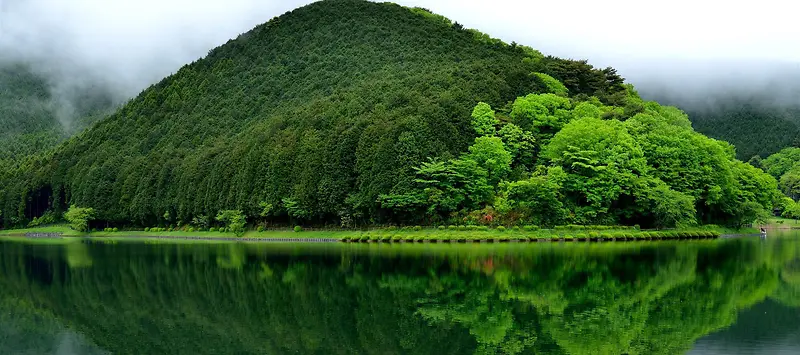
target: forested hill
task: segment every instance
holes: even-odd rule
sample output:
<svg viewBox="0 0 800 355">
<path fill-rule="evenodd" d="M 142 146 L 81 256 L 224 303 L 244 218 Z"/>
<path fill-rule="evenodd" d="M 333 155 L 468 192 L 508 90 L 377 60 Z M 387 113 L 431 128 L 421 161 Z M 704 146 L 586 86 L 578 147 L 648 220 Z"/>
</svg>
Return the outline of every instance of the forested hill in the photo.
<svg viewBox="0 0 800 355">
<path fill-rule="evenodd" d="M 0 206 L 5 226 L 20 225 L 50 209 L 60 212 L 70 205 L 94 208 L 97 220 L 117 225 L 170 225 L 211 218 L 223 210 L 241 210 L 250 222 L 266 220 L 281 223 L 436 223 L 475 220 L 509 223 L 615 223 L 672 224 L 695 221 L 737 223 L 748 213 L 769 207 L 774 181 L 733 160 L 730 146 L 695 134 L 682 112 L 642 101 L 613 69 L 596 69 L 585 62 L 548 57 L 528 47 L 505 43 L 424 10 L 357 0 L 327 0 L 297 9 L 245 33 L 148 89 L 111 116 L 59 147 L 52 155 L 0 176 Z M 660 139 L 675 146 L 668 152 L 654 150 Z M 697 160 L 695 165 L 683 164 L 691 156 Z"/>
<path fill-rule="evenodd" d="M 0 166 L 5 162 L 16 160 L 51 149 L 75 132 L 80 131 L 98 119 L 112 107 L 111 100 L 103 92 L 91 91 L 76 93 L 70 100 L 61 102 L 51 94 L 51 86 L 45 78 L 32 72 L 28 66 L 18 63 L 0 60 Z"/>
</svg>

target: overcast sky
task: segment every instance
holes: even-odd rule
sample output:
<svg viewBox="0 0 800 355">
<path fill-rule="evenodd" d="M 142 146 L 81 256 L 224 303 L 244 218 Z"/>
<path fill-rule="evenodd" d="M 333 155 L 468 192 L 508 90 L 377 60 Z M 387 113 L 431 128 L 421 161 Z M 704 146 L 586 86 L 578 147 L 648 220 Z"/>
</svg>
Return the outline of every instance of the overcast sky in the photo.
<svg viewBox="0 0 800 355">
<path fill-rule="evenodd" d="M 666 80 L 675 75 L 664 68 L 688 68 L 679 81 L 692 80 L 696 82 L 722 80 L 741 72 L 770 73 L 775 63 L 800 69 L 800 27 L 794 21 L 800 7 L 789 0 L 731 1 L 709 0 L 681 0 L 663 1 L 621 0 L 526 1 L 518 0 L 398 0 L 399 4 L 425 7 L 461 23 L 507 41 L 515 41 L 561 57 L 585 58 L 597 66 L 613 66 L 635 83 L 654 79 Z M 78 72 L 83 79 L 100 78 L 117 86 L 127 95 L 132 95 L 183 65 L 205 55 L 211 49 L 264 21 L 312 1 L 300 0 L 0 0 L 0 56 L 38 62 L 41 70 L 52 71 L 53 75 L 73 78 Z"/>
</svg>

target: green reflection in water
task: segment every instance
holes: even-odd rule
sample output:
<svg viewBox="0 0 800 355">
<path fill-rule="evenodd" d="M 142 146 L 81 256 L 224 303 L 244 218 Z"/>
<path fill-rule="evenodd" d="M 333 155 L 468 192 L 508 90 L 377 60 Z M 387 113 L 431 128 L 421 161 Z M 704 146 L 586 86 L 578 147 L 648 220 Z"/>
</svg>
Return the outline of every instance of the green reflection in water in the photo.
<svg viewBox="0 0 800 355">
<path fill-rule="evenodd" d="M 0 242 L 0 305 L 17 310 L 13 319 L 2 319 L 5 344 L 14 344 L 15 337 L 34 334 L 42 318 L 77 333 L 97 347 L 116 354 L 150 354 L 173 353 L 212 354 L 300 353 L 305 354 L 458 354 L 483 353 L 626 354 L 673 354 L 688 351 L 698 338 L 733 325 L 739 312 L 769 298 L 788 306 L 797 307 L 800 288 L 800 239 L 792 236 L 762 240 L 757 238 L 673 243 L 446 245 L 324 245 L 316 246 L 236 244 L 169 245 L 117 244 L 40 245 Z"/>
</svg>

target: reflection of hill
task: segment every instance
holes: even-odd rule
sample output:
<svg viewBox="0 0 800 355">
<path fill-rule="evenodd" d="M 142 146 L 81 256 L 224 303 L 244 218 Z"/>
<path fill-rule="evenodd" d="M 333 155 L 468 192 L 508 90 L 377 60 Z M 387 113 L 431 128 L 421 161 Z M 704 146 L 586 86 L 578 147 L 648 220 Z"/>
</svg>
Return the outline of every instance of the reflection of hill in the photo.
<svg viewBox="0 0 800 355">
<path fill-rule="evenodd" d="M 537 246 L 466 249 L 462 252 L 398 254 L 396 248 L 368 249 L 346 247 L 326 253 L 276 252 L 261 246 L 227 245 L 166 246 L 128 245 L 89 245 L 82 254 L 81 268 L 69 267 L 75 250 L 0 243 L 0 274 L 9 276 L 0 280 L 0 287 L 47 310 L 112 353 L 210 353 L 219 354 L 266 353 L 343 354 L 366 353 L 398 354 L 531 353 L 600 354 L 672 354 L 687 350 L 697 338 L 733 324 L 737 313 L 784 287 L 782 265 L 795 256 L 760 248 L 757 240 L 734 240 L 716 243 L 660 244 L 656 247 L 627 246 L 554 248 Z M 29 269 L 46 267 L 48 274 Z M 49 278 L 33 275 L 63 275 Z"/>
</svg>

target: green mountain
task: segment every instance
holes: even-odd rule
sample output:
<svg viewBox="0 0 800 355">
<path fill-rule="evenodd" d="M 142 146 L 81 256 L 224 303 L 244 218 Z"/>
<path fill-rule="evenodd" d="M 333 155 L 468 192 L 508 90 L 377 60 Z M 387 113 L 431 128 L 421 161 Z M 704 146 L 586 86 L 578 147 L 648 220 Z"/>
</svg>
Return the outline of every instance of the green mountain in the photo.
<svg viewBox="0 0 800 355">
<path fill-rule="evenodd" d="M 618 223 L 665 225 L 696 222 L 738 224 L 771 206 L 776 183 L 770 177 L 734 159 L 731 146 L 694 133 L 682 111 L 642 101 L 612 68 L 596 69 L 585 62 L 548 57 L 528 47 L 505 43 L 424 10 L 355 0 L 328 0 L 297 9 L 245 33 L 148 89 L 112 115 L 48 154 L 0 175 L 0 206 L 5 226 L 19 225 L 50 210 L 62 211 L 71 205 L 94 208 L 98 221 L 121 225 L 167 225 L 215 215 L 222 210 L 241 210 L 250 222 L 336 224 L 501 222 L 505 224 Z"/>
</svg>

